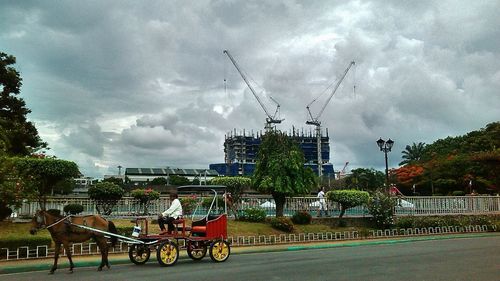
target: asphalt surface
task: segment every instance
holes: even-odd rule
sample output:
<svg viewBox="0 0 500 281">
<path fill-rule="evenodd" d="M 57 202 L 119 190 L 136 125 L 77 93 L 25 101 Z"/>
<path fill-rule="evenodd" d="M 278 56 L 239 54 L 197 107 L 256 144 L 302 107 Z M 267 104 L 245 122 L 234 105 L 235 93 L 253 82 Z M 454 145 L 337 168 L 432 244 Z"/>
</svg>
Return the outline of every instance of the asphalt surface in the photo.
<svg viewBox="0 0 500 281">
<path fill-rule="evenodd" d="M 0 272 L 21 272 L 0 275 L 0 280 L 69 280 L 235 280 L 421 280 L 500 280 L 500 234 L 472 234 L 414 238 L 393 240 L 368 240 L 352 242 L 306 244 L 291 246 L 284 245 L 265 247 L 232 248 L 232 254 L 225 263 L 213 263 L 208 256 L 200 262 L 195 262 L 183 255 L 177 264 L 171 267 L 159 267 L 154 254 L 146 265 L 140 266 L 133 265 L 123 256 L 110 256 L 111 268 L 97 273 L 96 269 L 98 257 L 75 257 L 77 267 L 72 275 L 64 268 L 65 256 L 61 261 L 63 265 L 54 275 L 47 275 L 52 260 L 35 261 L 25 261 L 17 264 L 2 262 Z M 38 269 L 43 271 L 29 271 Z"/>
</svg>

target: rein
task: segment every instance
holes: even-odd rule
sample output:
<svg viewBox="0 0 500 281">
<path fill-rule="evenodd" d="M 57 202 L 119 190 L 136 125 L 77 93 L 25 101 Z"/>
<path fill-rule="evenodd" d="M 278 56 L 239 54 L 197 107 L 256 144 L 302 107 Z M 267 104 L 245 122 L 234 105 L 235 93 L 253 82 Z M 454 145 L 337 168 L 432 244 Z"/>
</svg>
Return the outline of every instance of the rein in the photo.
<svg viewBox="0 0 500 281">
<path fill-rule="evenodd" d="M 73 216 L 74 215 L 69 215 L 53 223 L 48 226 L 46 226 L 43 228 L 41 229 L 48 229 L 53 226 L 56 225 L 61 222 L 67 219 L 68 218 Z M 44 220 L 46 220 L 45 216 L 44 215 Z"/>
</svg>

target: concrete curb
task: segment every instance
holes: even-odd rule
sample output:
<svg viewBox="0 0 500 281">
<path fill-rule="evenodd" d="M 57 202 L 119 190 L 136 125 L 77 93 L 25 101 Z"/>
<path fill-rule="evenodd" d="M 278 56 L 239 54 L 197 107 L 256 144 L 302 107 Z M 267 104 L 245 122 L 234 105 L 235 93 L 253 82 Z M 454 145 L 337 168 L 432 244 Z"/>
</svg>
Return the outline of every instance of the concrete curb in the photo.
<svg viewBox="0 0 500 281">
<path fill-rule="evenodd" d="M 373 245 L 380 245 L 406 243 L 434 240 L 442 240 L 462 238 L 474 238 L 483 237 L 500 236 L 500 234 L 494 233 L 478 233 L 476 234 L 462 234 L 416 237 L 398 239 L 368 240 L 361 240 L 354 242 L 338 242 L 334 243 L 328 242 L 322 242 L 303 244 L 299 246 L 281 245 L 275 245 L 248 247 L 244 247 L 234 248 L 231 253 L 233 255 L 272 252 L 295 251 L 317 249 L 364 246 Z M 34 271 L 49 271 L 53 263 L 53 259 L 45 259 L 37 264 L 26 264 L 7 266 L 0 268 L 0 275 Z M 97 267 L 100 263 L 100 256 L 97 255 L 92 257 L 85 257 L 92 260 L 85 261 L 74 261 L 75 268 L 88 267 Z M 113 254 L 109 256 L 111 265 L 132 264 L 128 258 L 118 257 L 120 258 L 113 258 Z M 66 259 L 63 263 L 61 258 L 58 266 L 58 270 L 69 268 L 69 264 Z M 187 255 L 183 255 L 179 258 L 187 257 Z M 154 262 L 152 258 L 149 262 Z"/>
</svg>

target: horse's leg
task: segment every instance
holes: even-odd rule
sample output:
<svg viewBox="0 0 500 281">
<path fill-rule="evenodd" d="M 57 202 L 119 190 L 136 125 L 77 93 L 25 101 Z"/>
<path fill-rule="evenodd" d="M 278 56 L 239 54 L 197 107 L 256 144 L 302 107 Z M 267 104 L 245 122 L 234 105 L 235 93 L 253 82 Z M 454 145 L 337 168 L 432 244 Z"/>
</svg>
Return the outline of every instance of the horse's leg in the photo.
<svg viewBox="0 0 500 281">
<path fill-rule="evenodd" d="M 107 261 L 107 240 L 103 237 L 96 237 L 95 240 L 99 247 L 101 255 L 101 263 L 98 268 L 98 271 L 101 271 L 104 266 L 106 265 Z"/>
<path fill-rule="evenodd" d="M 72 254 L 70 246 L 70 243 L 66 241 L 67 242 L 63 242 L 63 245 L 66 252 L 67 257 L 70 263 L 70 267 L 69 272 L 72 273 L 73 273 L 74 264 L 73 263 L 72 258 Z"/>
<path fill-rule="evenodd" d="M 105 251 L 104 255 L 105 263 L 106 266 L 109 270 L 110 267 L 108 259 L 109 253 L 109 247 L 107 243 L 107 239 L 104 239 L 104 242 L 103 242 L 105 246 L 104 251 Z"/>
<path fill-rule="evenodd" d="M 57 264 L 61 247 L 61 243 L 57 241 L 54 241 L 55 243 L 55 244 L 54 263 L 49 273 L 50 274 L 54 274 L 54 272 L 57 268 Z"/>
</svg>

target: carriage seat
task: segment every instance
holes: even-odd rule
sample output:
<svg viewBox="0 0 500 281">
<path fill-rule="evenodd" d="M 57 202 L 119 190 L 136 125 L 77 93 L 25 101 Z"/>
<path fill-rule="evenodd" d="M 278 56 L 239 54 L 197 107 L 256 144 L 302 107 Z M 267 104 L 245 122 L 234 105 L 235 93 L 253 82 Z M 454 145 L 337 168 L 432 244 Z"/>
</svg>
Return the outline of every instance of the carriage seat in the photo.
<svg viewBox="0 0 500 281">
<path fill-rule="evenodd" d="M 181 217 L 179 217 L 179 218 L 173 221 L 173 223 L 176 227 L 175 228 L 177 232 L 182 232 L 183 235 L 185 235 L 185 231 L 190 231 L 190 227 L 186 227 L 185 222 L 185 220 Z"/>
<path fill-rule="evenodd" d="M 191 231 L 193 233 L 198 233 L 202 234 L 201 233 L 205 234 L 206 232 L 206 226 L 192 226 Z"/>
</svg>

